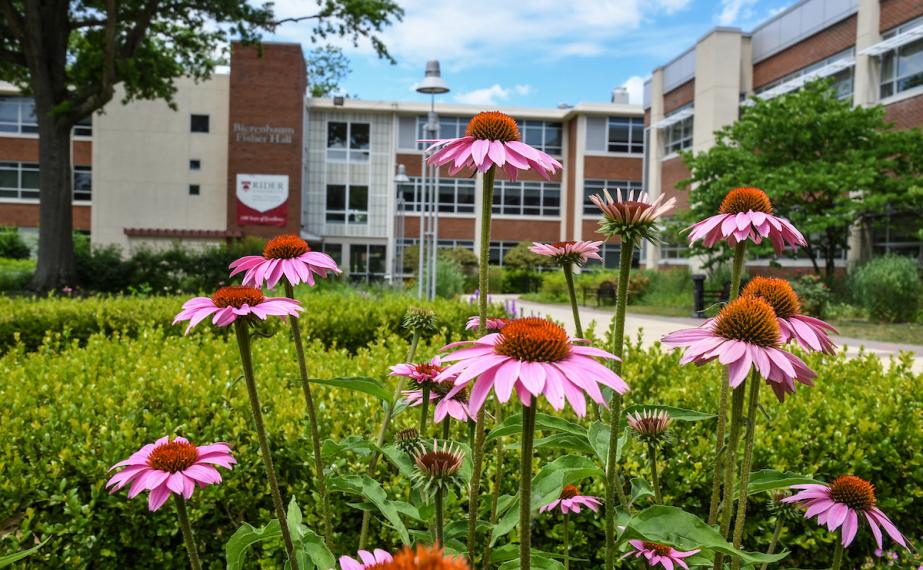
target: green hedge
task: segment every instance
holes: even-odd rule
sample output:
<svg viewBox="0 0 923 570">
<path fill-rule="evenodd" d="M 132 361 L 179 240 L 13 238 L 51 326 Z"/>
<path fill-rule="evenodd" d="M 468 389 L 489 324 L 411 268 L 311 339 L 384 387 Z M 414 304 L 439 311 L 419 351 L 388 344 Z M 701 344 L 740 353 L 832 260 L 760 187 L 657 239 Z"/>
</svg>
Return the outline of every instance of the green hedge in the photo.
<svg viewBox="0 0 923 570">
<path fill-rule="evenodd" d="M 27 297 L 13 298 L 0 296 L 0 354 L 20 341 L 28 351 L 36 349 L 47 336 L 66 342 L 76 340 L 82 343 L 93 333 L 136 335 L 152 326 L 162 325 L 161 335 L 182 335 L 186 325 L 169 326 L 188 296 L 146 297 L 31 298 Z M 374 341 L 382 330 L 386 333 L 398 331 L 403 313 L 416 302 L 410 296 L 345 289 L 341 291 L 314 290 L 304 286 L 295 291 L 305 308 L 302 322 L 306 332 L 318 339 L 326 346 L 338 346 L 353 351 Z M 476 308 L 448 300 L 439 300 L 431 305 L 437 315 L 439 326 L 445 327 L 447 335 L 457 337 L 464 329 L 465 318 L 476 313 Z"/>
<path fill-rule="evenodd" d="M 149 514 L 144 499 L 127 500 L 124 492 L 109 497 L 104 488 L 107 467 L 165 433 L 181 433 L 197 442 L 228 441 L 241 464 L 225 476 L 225 483 L 196 493 L 190 510 L 209 568 L 223 568 L 223 543 L 241 522 L 262 523 L 270 518 L 270 507 L 239 369 L 237 346 L 223 337 L 204 333 L 185 338 L 148 326 L 131 336 L 91 336 L 84 346 L 44 346 L 31 353 L 21 346 L 0 358 L 0 518 L 11 531 L 0 542 L 0 552 L 11 552 L 31 544 L 37 536 L 52 538 L 28 563 L 31 568 L 123 568 L 129 559 L 133 568 L 186 568 L 186 559 L 171 509 Z M 919 513 L 923 511 L 923 452 L 918 441 L 923 429 L 923 377 L 912 373 L 907 359 L 888 369 L 873 355 L 846 361 L 842 356 L 810 359 L 818 374 L 817 384 L 779 405 L 766 389 L 763 402 L 771 421 L 760 416 L 754 467 L 799 471 L 827 479 L 851 472 L 875 482 L 880 505 L 907 534 L 919 539 Z M 284 332 L 255 343 L 256 369 L 284 494 L 300 499 L 309 525 L 318 529 L 317 500 L 310 478 L 311 454 L 290 340 Z M 632 387 L 627 403 L 661 403 L 711 412 L 716 405 L 719 367 L 679 367 L 678 354 L 632 348 L 623 374 Z M 701 514 L 707 508 L 713 442 L 712 423 L 678 424 L 671 452 L 662 464 L 665 500 Z M 403 360 L 407 339 L 385 333 L 369 347 L 350 352 L 344 348 L 328 349 L 315 337 L 307 352 L 312 377 L 368 375 L 384 378 L 390 364 Z M 380 406 L 369 397 L 319 386 L 316 395 L 323 436 L 338 441 L 350 436 L 371 437 L 380 419 Z M 820 567 L 829 561 L 833 536 L 810 522 L 795 522 L 786 529 L 782 543 L 794 551 L 782 567 Z M 603 536 L 602 518 L 588 513 L 575 517 L 574 555 L 598 562 Z M 361 513 L 346 506 L 354 497 L 334 496 L 337 554 L 354 552 Z M 751 549 L 765 548 L 771 529 L 762 497 L 751 504 L 746 543 Z M 536 518 L 534 548 L 553 550 L 560 548 L 560 516 L 543 515 Z M 362 472 L 365 458 L 347 451 L 332 455 L 331 475 Z M 641 446 L 632 442 L 626 449 L 624 467 L 629 476 L 648 476 Z M 404 498 L 409 486 L 382 463 L 378 477 L 393 498 Z M 327 311 L 355 321 L 354 313 L 376 310 L 371 299 L 361 306 L 352 302 L 327 307 Z M 396 533 L 376 521 L 370 544 L 387 548 L 396 546 Z M 850 551 L 856 562 L 873 549 L 871 534 L 863 528 Z M 518 452 L 505 454 L 510 475 L 503 478 L 503 493 L 515 493 Z M 540 466 L 569 451 L 540 447 L 535 464 Z M 260 559 L 262 568 L 280 567 L 280 547 Z M 585 481 L 584 491 L 602 496 L 602 481 Z M 462 520 L 462 508 L 450 506 L 448 521 Z M 417 414 L 400 415 L 399 426 L 414 423 Z M 432 354 L 431 346 L 421 347 L 421 358 Z M 493 481 L 492 459 L 485 475 Z M 570 412 L 557 415 L 577 422 Z M 323 317 L 309 313 L 304 322 Z M 505 440 L 515 448 L 515 436 Z M 433 347 L 446 339 L 435 337 Z"/>
</svg>

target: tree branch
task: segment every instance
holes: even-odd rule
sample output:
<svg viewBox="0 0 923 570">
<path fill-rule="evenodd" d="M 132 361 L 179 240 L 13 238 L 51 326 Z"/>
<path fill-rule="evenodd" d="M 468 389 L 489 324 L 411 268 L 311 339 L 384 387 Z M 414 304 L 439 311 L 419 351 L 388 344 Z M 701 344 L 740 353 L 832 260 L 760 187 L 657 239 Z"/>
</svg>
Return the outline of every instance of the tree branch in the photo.
<svg viewBox="0 0 923 570">
<path fill-rule="evenodd" d="M 320 19 L 325 16 L 320 13 L 308 16 L 284 18 L 268 24 L 269 28 L 274 31 L 279 26 L 285 23 L 297 23 L 303 21 L 314 19 Z"/>
<path fill-rule="evenodd" d="M 23 36 L 24 18 L 22 14 L 17 11 L 10 0 L 0 0 L 0 14 L 2 14 L 7 22 L 10 30 L 16 38 L 21 40 Z"/>
</svg>

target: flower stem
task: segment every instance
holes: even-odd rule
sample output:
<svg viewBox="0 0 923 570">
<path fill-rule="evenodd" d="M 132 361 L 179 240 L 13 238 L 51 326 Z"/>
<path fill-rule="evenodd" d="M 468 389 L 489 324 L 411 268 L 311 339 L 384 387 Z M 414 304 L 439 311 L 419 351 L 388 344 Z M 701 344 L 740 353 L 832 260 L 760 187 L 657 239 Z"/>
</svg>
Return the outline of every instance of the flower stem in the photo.
<svg viewBox="0 0 923 570">
<path fill-rule="evenodd" d="M 317 415 L 311 391 L 299 321 L 296 316 L 290 314 L 289 318 L 299 366 L 303 392 L 307 409 L 312 440 L 317 488 L 321 498 L 321 509 L 324 526 L 324 535 L 325 541 L 329 548 L 333 548 L 332 535 L 332 528 L 322 455 L 321 441 L 318 426 Z M 283 279 L 287 298 L 295 299 L 293 286 L 287 279 Z"/>
<path fill-rule="evenodd" d="M 721 380 L 716 432 L 715 463 L 708 521 L 708 525 L 714 525 L 718 519 L 721 494 L 721 483 L 722 479 L 725 438 L 727 419 L 727 410 L 730 388 L 726 370 Z M 731 278 L 731 286 L 729 292 L 729 301 L 738 298 L 746 252 L 746 241 L 736 243 Z"/>
<path fill-rule="evenodd" d="M 286 512 L 284 508 L 272 459 L 263 419 L 261 406 L 254 376 L 249 333 L 246 323 L 241 318 L 234 321 L 236 334 L 253 417 L 266 473 L 276 514 L 279 520 L 281 533 L 292 570 L 300 570 L 294 551 L 294 546 L 287 522 Z"/>
<path fill-rule="evenodd" d="M 488 287 L 489 265 L 489 247 L 491 235 L 491 216 L 496 166 L 492 166 L 488 171 L 484 173 L 480 235 L 479 276 L 479 319 L 478 336 L 483 337 L 487 331 Z M 480 479 L 482 474 L 483 450 L 486 434 L 486 409 L 483 405 L 477 413 L 474 442 L 472 449 L 472 470 L 469 488 L 469 504 L 467 538 L 467 553 L 469 561 L 474 563 L 479 505 Z"/>
<path fill-rule="evenodd" d="M 578 338 L 583 338 L 584 336 L 581 324 L 575 289 L 572 265 L 569 263 L 563 263 L 562 267 L 568 289 L 575 326 L 576 336 Z"/>
<path fill-rule="evenodd" d="M 622 397 L 614 391 L 609 403 L 610 411 L 610 428 L 609 447 L 606 465 L 606 551 L 605 569 L 610 570 L 614 569 L 616 550 L 615 530 L 616 496 L 623 510 L 630 513 L 630 508 L 622 486 L 617 458 L 619 442 L 618 431 L 621 419 Z M 615 313 L 611 338 L 611 352 L 622 359 L 624 343 L 625 315 L 627 304 L 628 283 L 630 275 L 634 244 L 633 240 L 622 237 Z M 610 365 L 617 374 L 621 371 L 621 361 L 611 361 Z"/>
<path fill-rule="evenodd" d="M 402 385 L 399 381 L 396 385 L 392 400 L 392 405 L 387 406 L 376 440 L 377 447 L 381 448 L 384 444 L 388 428 L 393 415 L 395 405 L 400 398 Z M 370 512 L 364 510 L 361 525 L 359 541 L 359 550 L 363 549 L 366 543 L 370 520 Z M 421 335 L 419 329 L 414 329 L 413 335 L 406 359 L 408 363 L 413 362 Z M 373 452 L 368 466 L 367 473 L 369 476 L 373 476 L 379 457 L 378 452 Z"/>
<path fill-rule="evenodd" d="M 570 548 L 569 525 L 569 513 L 565 512 L 563 516 L 563 530 L 564 552 L 564 562 L 565 570 L 570 570 Z"/>
<path fill-rule="evenodd" d="M 428 415 L 431 388 L 428 383 L 424 383 L 422 387 L 422 396 L 421 409 L 419 433 L 421 438 L 426 438 L 426 427 Z"/>
<path fill-rule="evenodd" d="M 835 543 L 835 547 L 833 563 L 832 562 L 831 570 L 839 570 L 842 564 L 844 553 L 844 547 L 842 543 L 841 537 L 837 534 L 837 539 Z"/>
<path fill-rule="evenodd" d="M 651 473 L 653 490 L 654 490 L 656 504 L 663 504 L 657 466 L 656 446 L 652 443 L 648 444 Z"/>
<path fill-rule="evenodd" d="M 202 566 L 199 557 L 192 529 L 185 506 L 185 500 L 180 494 L 174 494 L 176 508 L 181 530 L 188 554 L 191 566 L 193 570 L 201 570 Z"/>
<path fill-rule="evenodd" d="M 441 485 L 437 489 L 435 495 L 435 536 L 436 546 L 443 547 L 444 543 L 444 500 L 443 502 L 444 491 Z"/>
<path fill-rule="evenodd" d="M 729 428 L 728 444 L 724 454 L 724 490 L 720 532 L 723 537 L 729 537 L 731 517 L 733 511 L 734 491 L 734 482 L 737 470 L 737 454 L 740 437 L 741 418 L 745 394 L 743 385 L 733 390 Z M 715 570 L 723 569 L 723 554 L 719 552 L 715 555 Z"/>
<path fill-rule="evenodd" d="M 503 459 L 504 453 L 502 437 L 497 437 L 495 443 L 495 475 L 493 487 L 491 492 L 490 523 L 491 529 L 496 525 L 498 518 L 498 510 L 500 493 L 503 476 Z M 492 551 L 492 546 L 489 541 L 484 549 L 482 557 L 483 570 L 490 570 Z M 499 401 L 495 401 L 495 420 L 498 424 L 503 421 L 503 408 Z"/>
<path fill-rule="evenodd" d="M 531 506 L 532 484 L 532 466 L 535 424 L 536 420 L 536 400 L 530 396 L 530 401 L 528 405 L 523 404 L 520 486 L 520 570 L 531 570 Z"/>
<path fill-rule="evenodd" d="M 783 529 L 783 518 L 780 516 L 778 516 L 776 522 L 773 534 L 768 548 L 766 554 L 769 555 L 773 554 L 778 544 L 782 529 Z M 762 565 L 761 570 L 767 570 L 769 563 L 767 562 Z"/>
<path fill-rule="evenodd" d="M 450 428 L 449 417 L 446 417 L 442 423 L 442 440 L 448 440 L 450 435 Z"/>
<path fill-rule="evenodd" d="M 759 402 L 759 391 L 762 379 L 755 369 L 751 375 L 746 418 L 747 422 L 747 429 L 744 442 L 744 454 L 742 460 L 738 501 L 738 506 L 733 535 L 733 544 L 737 549 L 741 546 L 746 516 L 747 502 L 749 494 L 748 490 L 752 461 L 755 433 L 757 410 Z M 735 570 L 740 567 L 740 560 L 736 558 L 732 566 Z"/>
</svg>

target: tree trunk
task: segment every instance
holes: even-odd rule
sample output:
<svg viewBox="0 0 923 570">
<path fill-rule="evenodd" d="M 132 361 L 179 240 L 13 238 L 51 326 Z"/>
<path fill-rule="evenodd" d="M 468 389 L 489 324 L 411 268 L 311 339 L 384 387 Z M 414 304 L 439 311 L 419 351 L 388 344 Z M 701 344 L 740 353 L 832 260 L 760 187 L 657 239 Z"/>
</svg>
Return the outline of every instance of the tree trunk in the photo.
<svg viewBox="0 0 923 570">
<path fill-rule="evenodd" d="M 39 109 L 37 104 L 36 112 L 39 130 L 39 182 L 40 190 L 38 262 L 31 286 L 35 291 L 44 292 L 75 284 L 72 207 L 71 127 L 62 125 L 61 120 L 51 115 L 49 109 Z"/>
</svg>

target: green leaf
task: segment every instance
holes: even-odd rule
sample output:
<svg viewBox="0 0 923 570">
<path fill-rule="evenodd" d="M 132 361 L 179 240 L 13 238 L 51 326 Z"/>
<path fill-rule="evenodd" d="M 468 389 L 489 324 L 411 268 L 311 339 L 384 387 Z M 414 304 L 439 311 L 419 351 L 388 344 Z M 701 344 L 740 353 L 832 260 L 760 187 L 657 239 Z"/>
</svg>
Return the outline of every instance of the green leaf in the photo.
<svg viewBox="0 0 923 570">
<path fill-rule="evenodd" d="M 787 552 L 771 555 L 755 552 L 749 552 L 738 550 L 728 543 L 718 531 L 697 517 L 678 508 L 658 505 L 647 508 L 631 518 L 619 538 L 620 543 L 632 539 L 637 539 L 671 545 L 681 550 L 705 549 L 735 556 L 748 563 L 774 562 L 787 557 Z"/>
<path fill-rule="evenodd" d="M 586 429 L 578 424 L 565 420 L 559 417 L 541 413 L 536 413 L 536 430 L 568 433 L 577 436 L 586 437 Z M 520 434 L 522 430 L 522 414 L 520 413 L 505 418 L 503 422 L 490 431 L 485 440 L 490 441 L 499 437 Z"/>
<path fill-rule="evenodd" d="M 265 540 L 277 539 L 281 537 L 281 531 L 278 519 L 274 519 L 262 527 L 257 528 L 245 522 L 231 537 L 225 545 L 225 550 L 227 562 L 227 570 L 242 570 L 244 566 L 244 560 L 248 551 L 252 545 Z"/>
<path fill-rule="evenodd" d="M 533 549 L 530 554 L 531 562 L 531 567 L 537 570 L 564 570 L 564 565 L 560 562 L 542 554 Z M 500 565 L 499 570 L 518 570 L 521 566 L 520 559 L 517 555 L 517 558 L 508 561 Z"/>
<path fill-rule="evenodd" d="M 364 497 L 374 504 L 378 510 L 400 535 L 404 544 L 410 544 L 409 533 L 400 516 L 400 511 L 393 501 L 388 499 L 386 493 L 379 483 L 367 475 L 349 475 L 330 479 L 329 484 L 331 490 L 360 495 Z"/>
<path fill-rule="evenodd" d="M 674 407 L 661 405 L 649 405 L 635 404 L 625 408 L 622 418 L 622 423 L 627 426 L 627 419 L 628 414 L 645 410 L 664 411 L 668 412 L 674 421 L 693 422 L 707 420 L 717 417 L 714 414 Z"/>
<path fill-rule="evenodd" d="M 823 482 L 816 480 L 809 476 L 788 472 L 780 472 L 776 470 L 766 469 L 751 473 L 748 488 L 748 494 L 751 495 L 762 492 L 788 487 L 799 484 L 823 484 Z"/>
<path fill-rule="evenodd" d="M 604 467 L 607 463 L 609 445 L 610 429 L 608 425 L 602 422 L 594 421 L 591 425 L 587 433 L 587 438 L 591 446 Z M 619 462 L 628 439 L 627 430 L 619 439 L 618 453 L 616 459 Z"/>
<path fill-rule="evenodd" d="M 335 567 L 336 560 L 321 537 L 304 525 L 302 513 L 294 497 L 289 502 L 286 518 L 296 551 L 299 567 L 306 570 L 316 567 L 322 570 Z M 247 523 L 243 524 L 227 542 L 225 548 L 228 570 L 242 570 L 247 553 L 252 545 L 263 541 L 281 539 L 281 530 L 278 519 L 272 519 L 265 526 L 257 528 Z M 290 567 L 286 560 L 286 568 Z"/>
<path fill-rule="evenodd" d="M 11 554 L 0 556 L 0 568 L 6 567 L 33 554 L 46 543 L 48 539 L 47 539 L 39 544 L 31 548 Z"/>
<path fill-rule="evenodd" d="M 374 443 L 366 439 L 359 436 L 350 436 L 338 442 L 328 439 L 322 443 L 322 458 L 328 461 L 335 459 L 343 455 L 344 453 L 351 452 L 361 456 L 368 456 L 375 448 Z"/>
<path fill-rule="evenodd" d="M 331 386 L 364 393 L 375 397 L 389 405 L 393 405 L 393 394 L 390 389 L 384 386 L 381 381 L 370 377 L 339 377 L 341 378 L 319 379 L 310 379 L 311 383 Z"/>
<path fill-rule="evenodd" d="M 546 437 L 537 439 L 533 442 L 536 449 L 543 448 L 564 449 L 573 452 L 584 452 L 590 454 L 594 453 L 594 449 L 589 446 L 587 438 L 585 434 L 579 436 L 567 433 L 557 433 Z M 520 444 L 514 443 L 507 447 L 514 449 L 518 449 Z"/>
<path fill-rule="evenodd" d="M 634 504 L 639 499 L 645 497 L 654 496 L 653 490 L 648 482 L 643 477 L 635 477 L 631 479 L 630 504 Z"/>
</svg>

